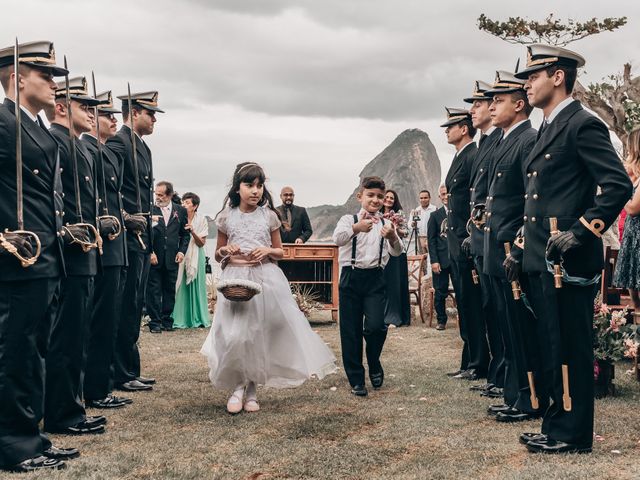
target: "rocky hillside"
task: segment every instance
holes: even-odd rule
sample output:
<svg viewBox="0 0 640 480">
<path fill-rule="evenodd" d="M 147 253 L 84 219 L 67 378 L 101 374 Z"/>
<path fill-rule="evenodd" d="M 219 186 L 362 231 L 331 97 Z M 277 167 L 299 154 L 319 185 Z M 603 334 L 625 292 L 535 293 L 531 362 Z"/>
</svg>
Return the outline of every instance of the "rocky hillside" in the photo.
<svg viewBox="0 0 640 480">
<path fill-rule="evenodd" d="M 436 204 L 440 203 L 437 198 L 437 192 L 441 178 L 441 165 L 434 146 L 426 133 L 418 129 L 411 129 L 403 132 L 387 147 L 363 168 L 358 178 L 375 175 L 382 177 L 388 187 L 398 192 L 401 203 L 407 213 L 418 205 L 418 199 L 420 190 L 427 188 L 432 194 L 432 201 Z M 354 179 L 355 188 L 353 193 L 343 205 L 324 205 L 313 207 L 307 209 L 314 229 L 312 240 L 323 241 L 329 240 L 339 218 L 344 214 L 356 212 L 359 208 L 355 196 L 359 182 Z"/>
</svg>

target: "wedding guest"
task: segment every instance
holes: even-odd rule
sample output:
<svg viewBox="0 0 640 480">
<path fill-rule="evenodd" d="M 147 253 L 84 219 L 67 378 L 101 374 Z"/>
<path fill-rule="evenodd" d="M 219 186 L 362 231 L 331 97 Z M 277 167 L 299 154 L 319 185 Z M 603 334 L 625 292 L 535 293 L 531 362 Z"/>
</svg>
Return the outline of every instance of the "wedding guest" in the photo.
<svg viewBox="0 0 640 480">
<path fill-rule="evenodd" d="M 410 322 L 410 303 L 408 277 L 407 253 L 403 252 L 398 257 L 391 256 L 384 270 L 384 275 L 386 286 L 385 323 L 391 327 L 408 326 Z M 385 194 L 381 211 L 385 219 L 393 223 L 396 227 L 396 233 L 400 239 L 406 238 L 408 233 L 407 224 L 398 195 L 394 190 L 387 189 Z"/>
<path fill-rule="evenodd" d="M 427 233 L 428 223 L 430 216 L 437 208 L 435 205 L 430 204 L 431 196 L 430 192 L 426 189 L 420 191 L 419 198 L 420 205 L 414 209 L 411 213 L 412 228 L 417 228 L 419 244 L 419 251 L 414 254 L 423 254 L 428 252 Z"/>
<path fill-rule="evenodd" d="M 155 204 L 152 209 L 153 231 L 152 253 L 150 259 L 151 266 L 149 274 L 146 296 L 146 303 L 147 311 L 150 317 L 149 328 L 151 333 L 160 333 L 173 330 L 173 321 L 171 317 L 175 302 L 175 289 L 178 276 L 178 266 L 183 262 L 189 243 L 189 234 L 185 229 L 187 222 L 187 211 L 180 205 L 171 202 L 174 193 L 173 186 L 170 182 L 162 181 L 157 183 L 155 191 Z"/>
<path fill-rule="evenodd" d="M 434 299 L 434 306 L 437 317 L 437 323 L 436 330 L 445 330 L 447 321 L 446 306 L 446 298 L 448 293 L 450 280 L 453 274 L 449 258 L 449 250 L 446 235 L 446 231 L 443 232 L 442 224 L 447 216 L 447 209 L 448 199 L 447 190 L 445 185 L 439 186 L 439 197 L 443 204 L 443 206 L 436 210 L 430 217 L 428 225 L 428 240 L 431 265 L 433 277 Z"/>
<path fill-rule="evenodd" d="M 640 181 L 639 177 L 640 173 L 640 127 L 630 133 L 628 140 L 628 156 L 626 162 L 628 167 L 636 177 L 633 186 L 633 196 L 626 204 L 624 208 L 627 213 L 621 245 L 613 281 L 614 285 L 618 287 L 628 288 L 635 311 L 634 315 L 637 321 L 640 317 L 640 257 L 638 253 L 640 246 L 640 188 L 638 188 Z"/>
<path fill-rule="evenodd" d="M 282 219 L 282 225 L 280 229 L 281 237 L 283 243 L 289 243 L 302 244 L 308 241 L 312 234 L 312 228 L 307 211 L 304 207 L 293 205 L 295 194 L 292 187 L 287 186 L 282 188 L 280 196 L 282 203 L 277 209 Z"/>
<path fill-rule="evenodd" d="M 624 227 L 627 215 L 627 212 L 624 208 L 620 213 L 617 224 L 618 230 L 618 237 L 620 242 L 622 242 Z M 638 179 L 638 174 L 634 170 L 633 163 L 625 162 L 625 170 L 629 176 L 631 181 L 634 185 Z"/>
<path fill-rule="evenodd" d="M 206 285 L 205 254 L 204 248 L 208 231 L 208 223 L 206 217 L 198 212 L 200 201 L 199 195 L 187 191 L 182 197 L 182 206 L 187 210 L 188 222 L 184 228 L 190 233 L 190 240 L 185 256 L 184 261 L 179 264 L 176 291 L 176 298 L 172 316 L 174 328 L 183 328 L 206 327 L 210 326 Z"/>
</svg>

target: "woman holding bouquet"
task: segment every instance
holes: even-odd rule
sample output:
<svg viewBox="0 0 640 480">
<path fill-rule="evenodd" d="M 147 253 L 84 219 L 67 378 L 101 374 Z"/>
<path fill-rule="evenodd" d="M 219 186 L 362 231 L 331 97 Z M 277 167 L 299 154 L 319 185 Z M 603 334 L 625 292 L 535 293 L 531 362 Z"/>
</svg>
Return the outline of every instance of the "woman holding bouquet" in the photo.
<svg viewBox="0 0 640 480">
<path fill-rule="evenodd" d="M 385 315 L 385 323 L 391 327 L 408 326 L 410 322 L 410 303 L 408 279 L 408 266 L 406 253 L 402 252 L 398 257 L 391 256 L 384 270 L 387 292 Z M 398 236 L 402 239 L 406 237 L 408 233 L 407 223 L 397 193 L 393 190 L 386 190 L 382 209 L 383 217 L 395 224 Z"/>
</svg>

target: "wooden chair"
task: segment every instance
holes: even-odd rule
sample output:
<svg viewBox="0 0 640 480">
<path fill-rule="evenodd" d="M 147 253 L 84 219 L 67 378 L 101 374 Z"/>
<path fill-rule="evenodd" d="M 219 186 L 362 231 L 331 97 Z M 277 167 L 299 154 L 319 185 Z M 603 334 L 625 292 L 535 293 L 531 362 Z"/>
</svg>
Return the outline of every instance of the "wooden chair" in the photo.
<svg viewBox="0 0 640 480">
<path fill-rule="evenodd" d="M 409 294 L 415 296 L 421 321 L 424 325 L 425 322 L 422 305 L 422 281 L 427 255 L 407 255 L 408 269 Z"/>
<path fill-rule="evenodd" d="M 631 313 L 634 310 L 627 289 L 615 287 L 612 284 L 613 275 L 615 271 L 619 251 L 608 246 L 605 248 L 605 262 L 602 274 L 600 292 L 602 302 L 608 305 L 611 309 L 618 310 L 627 307 Z M 610 304 L 608 300 L 612 298 L 618 300 Z"/>
</svg>

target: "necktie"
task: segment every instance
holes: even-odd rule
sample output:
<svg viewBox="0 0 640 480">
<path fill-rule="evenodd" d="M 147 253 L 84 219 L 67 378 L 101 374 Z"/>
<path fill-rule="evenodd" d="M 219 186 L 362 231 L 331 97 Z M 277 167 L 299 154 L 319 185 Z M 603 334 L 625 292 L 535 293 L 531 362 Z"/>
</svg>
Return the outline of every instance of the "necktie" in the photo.
<svg viewBox="0 0 640 480">
<path fill-rule="evenodd" d="M 479 142 L 479 146 L 482 146 L 483 143 L 486 139 L 488 135 L 484 134 L 481 134 L 481 136 Z"/>
<path fill-rule="evenodd" d="M 286 208 L 286 217 L 288 225 L 291 226 L 292 220 L 291 208 Z"/>
<path fill-rule="evenodd" d="M 544 119 L 542 124 L 539 130 L 538 129 L 537 139 L 539 139 L 542 135 L 544 131 L 545 131 L 549 124 L 546 119 Z"/>
<path fill-rule="evenodd" d="M 165 224 L 165 226 L 168 225 L 170 216 L 170 211 L 169 206 L 165 207 L 162 207 L 162 211 Z"/>
</svg>

